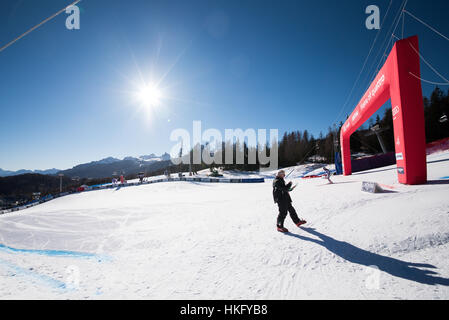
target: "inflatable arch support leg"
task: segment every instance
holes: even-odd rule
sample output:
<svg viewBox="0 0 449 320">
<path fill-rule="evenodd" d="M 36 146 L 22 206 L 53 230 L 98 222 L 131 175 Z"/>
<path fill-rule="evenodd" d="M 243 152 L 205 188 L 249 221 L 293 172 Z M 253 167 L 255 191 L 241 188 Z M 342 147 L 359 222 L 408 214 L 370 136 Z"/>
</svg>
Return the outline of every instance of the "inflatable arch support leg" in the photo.
<svg viewBox="0 0 449 320">
<path fill-rule="evenodd" d="M 391 98 L 398 179 L 399 183 L 412 185 L 426 183 L 427 177 L 425 132 L 423 98 L 420 80 L 410 74 L 420 77 L 419 51 L 417 35 L 396 42 L 385 63 L 363 97 L 343 126 L 340 135 L 344 175 L 352 175 L 350 148 L 350 136 L 365 122 L 386 102 Z"/>
</svg>

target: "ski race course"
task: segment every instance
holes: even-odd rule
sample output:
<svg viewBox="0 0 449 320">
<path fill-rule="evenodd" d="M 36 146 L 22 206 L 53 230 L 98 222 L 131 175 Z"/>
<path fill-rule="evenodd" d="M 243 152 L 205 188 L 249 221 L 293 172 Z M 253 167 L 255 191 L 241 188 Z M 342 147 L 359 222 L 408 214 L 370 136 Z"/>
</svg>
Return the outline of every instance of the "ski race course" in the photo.
<svg viewBox="0 0 449 320">
<path fill-rule="evenodd" d="M 449 152 L 428 156 L 428 185 L 408 186 L 397 184 L 396 166 L 375 169 L 346 177 L 338 176 L 332 178 L 335 184 L 329 185 L 325 179 L 299 179 L 307 168 L 301 166 L 288 178 L 299 185 L 291 194 L 299 216 L 309 221 L 302 229 L 295 227 L 288 216 L 285 223 L 291 234 L 277 233 L 275 226 L 277 208 L 272 199 L 272 173 L 265 174 L 265 184 L 237 184 L 190 182 L 171 182 L 85 192 L 62 197 L 35 207 L 0 216 L 0 298 L 77 299 L 310 299 L 449 299 Z M 361 192 L 362 181 L 373 181 L 392 187 L 389 192 L 374 194 Z"/>
</svg>

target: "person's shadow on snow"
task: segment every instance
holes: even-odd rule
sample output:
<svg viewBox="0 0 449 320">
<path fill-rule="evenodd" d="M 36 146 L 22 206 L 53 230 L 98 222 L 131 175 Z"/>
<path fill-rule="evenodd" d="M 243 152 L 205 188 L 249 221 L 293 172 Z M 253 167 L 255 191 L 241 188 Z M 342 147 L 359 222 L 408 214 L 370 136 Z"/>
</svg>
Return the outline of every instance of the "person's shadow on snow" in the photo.
<svg viewBox="0 0 449 320">
<path fill-rule="evenodd" d="M 376 266 L 381 270 L 394 276 L 424 284 L 433 285 L 439 284 L 440 285 L 449 286 L 449 279 L 436 276 L 436 272 L 429 270 L 418 269 L 421 268 L 437 268 L 429 264 L 424 264 L 408 262 L 370 252 L 359 248 L 346 242 L 337 240 L 320 233 L 312 228 L 300 228 L 320 239 L 315 239 L 291 233 L 287 233 L 287 235 L 303 240 L 313 242 L 324 247 L 333 253 L 350 262 L 367 266 Z"/>
</svg>

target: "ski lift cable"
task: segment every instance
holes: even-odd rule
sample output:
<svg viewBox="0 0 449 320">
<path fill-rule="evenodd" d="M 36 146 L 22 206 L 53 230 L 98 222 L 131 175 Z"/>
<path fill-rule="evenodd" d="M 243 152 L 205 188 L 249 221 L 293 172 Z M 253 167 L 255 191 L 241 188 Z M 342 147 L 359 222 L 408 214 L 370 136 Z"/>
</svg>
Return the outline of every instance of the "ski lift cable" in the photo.
<svg viewBox="0 0 449 320">
<path fill-rule="evenodd" d="M 298 163 L 301 164 L 306 158 L 316 147 L 317 146 L 313 146 L 306 154 Z M 295 169 L 296 168 L 292 169 L 290 173 L 284 178 L 286 178 L 292 174 Z"/>
<path fill-rule="evenodd" d="M 383 44 L 381 48 L 382 48 L 387 40 L 389 40 L 387 43 L 383 53 L 382 56 L 379 57 L 379 61 L 374 71 L 368 79 L 369 80 L 365 90 L 366 91 L 369 87 L 371 83 L 380 69 L 380 66 L 386 57 L 386 53 L 389 47 L 390 47 L 390 43 L 392 40 L 392 36 L 397 28 L 400 21 L 402 16 L 404 16 L 403 11 L 405 8 L 408 2 L 408 0 L 404 0 L 399 8 L 399 10 L 395 17 L 391 26 L 388 32 Z M 390 33 L 393 27 L 394 26 L 393 32 L 391 33 Z M 375 61 L 376 61 L 378 56 L 376 56 Z M 373 67 L 375 64 L 374 62 Z M 379 53 L 381 52 L 380 50 Z"/>
<path fill-rule="evenodd" d="M 402 31 L 401 36 L 402 34 L 402 39 L 404 38 L 404 34 L 405 20 L 405 16 L 402 12 Z"/>
<path fill-rule="evenodd" d="M 379 60 L 376 67 L 372 72 L 370 70 L 370 74 L 372 74 L 368 77 L 368 81 L 365 88 L 365 93 L 374 79 L 376 74 L 378 73 L 379 69 L 380 66 L 383 61 L 383 58 L 385 58 L 387 49 L 390 47 L 390 42 L 392 41 L 392 37 L 390 35 L 388 38 L 388 35 L 386 39 L 389 39 L 388 43 L 386 45 L 384 52 L 379 58 Z M 374 62 L 373 67 L 375 64 Z M 378 60 L 377 58 L 376 60 Z"/>
<path fill-rule="evenodd" d="M 448 83 L 449 83 L 449 80 L 447 79 L 443 76 L 429 63 L 415 47 L 410 43 L 410 45 L 415 52 L 431 70 L 435 72 L 439 77 Z"/>
<path fill-rule="evenodd" d="M 447 86 L 449 86 L 449 82 L 443 83 L 439 83 L 431 81 L 430 81 L 423 79 L 420 77 L 416 75 L 411 72 L 409 72 L 409 74 L 418 79 L 426 83 L 434 85 Z"/>
<path fill-rule="evenodd" d="M 395 16 L 392 23 L 382 44 L 379 48 L 378 52 L 374 58 L 370 68 L 369 69 L 366 75 L 369 76 L 364 79 L 363 83 L 366 83 L 367 79 L 369 81 L 367 86 L 366 87 L 365 92 L 369 86 L 371 82 L 370 79 L 373 78 L 368 75 L 372 74 L 373 68 L 376 64 L 376 61 L 378 61 L 378 59 L 382 59 L 383 55 L 379 57 L 379 55 L 382 51 L 382 47 L 383 49 L 386 44 L 388 48 L 389 46 L 389 42 L 391 41 L 391 37 L 389 37 L 389 33 L 390 33 L 395 21 L 400 13 L 400 9 Z M 403 2 L 400 7 L 401 8 L 404 3 L 405 2 Z M 374 69 L 375 71 L 376 73 L 377 69 Z M 384 53 L 384 55 L 386 51 L 385 49 Z M 376 66 L 378 67 L 380 63 Z M 388 44 L 387 42 L 388 39 Z"/>
<path fill-rule="evenodd" d="M 376 57 L 375 61 L 379 61 L 378 62 L 375 69 L 369 69 L 374 71 L 370 72 L 371 76 L 368 79 L 367 85 L 366 86 L 365 91 L 367 90 L 374 79 L 376 75 L 380 69 L 381 64 L 384 62 L 386 57 L 387 57 L 386 53 L 389 47 L 390 47 L 390 43 L 393 39 L 390 33 L 388 33 L 386 38 L 385 39 L 384 44 L 386 44 L 385 48 L 381 56 L 376 56 Z M 376 65 L 374 61 L 373 66 Z M 390 30 L 388 31 L 391 31 L 391 27 Z M 385 41 L 388 40 L 388 42 Z M 384 46 L 385 45 L 381 46 L 384 47 Z M 379 53 L 381 52 L 380 50 Z"/>
<path fill-rule="evenodd" d="M 440 32 L 423 21 L 408 11 L 404 9 L 403 8 L 403 12 L 407 13 L 409 15 L 413 18 L 427 27 L 442 37 L 446 40 L 449 41 L 449 38 Z"/>
<path fill-rule="evenodd" d="M 400 6 L 398 11 L 395 16 L 391 25 L 387 33 L 387 36 L 384 40 L 384 41 L 380 48 L 382 48 L 387 40 L 389 39 L 389 40 L 383 54 L 380 58 L 380 60 L 376 69 L 377 71 L 381 62 L 382 62 L 391 40 L 391 36 L 388 36 L 390 33 L 394 25 L 394 30 L 396 30 L 402 14 L 402 10 L 407 6 L 408 0 L 403 0 L 403 1 Z M 347 102 L 349 102 L 349 96 L 347 100 L 347 101 L 343 107 L 347 107 Z M 365 90 L 366 91 L 372 81 L 373 80 L 369 81 L 368 86 Z M 386 14 L 382 23 L 383 26 L 383 24 L 387 16 L 387 14 Z M 377 60 L 378 55 L 377 54 L 374 60 L 375 61 Z M 372 68 L 375 64 L 376 63 L 374 62 L 371 68 L 369 69 L 371 70 Z M 369 75 L 371 71 L 367 71 L 368 76 Z M 337 118 L 341 117 L 341 111 L 339 115 Z M 381 28 L 379 32 L 383 29 L 381 25 Z M 376 72 L 375 74 L 374 72 L 374 78 L 375 76 Z M 381 50 L 379 50 L 380 54 Z M 343 111 L 347 109 L 345 108 L 345 109 Z"/>
<path fill-rule="evenodd" d="M 17 37 L 0 48 L 0 52 L 1 52 L 28 34 L 42 25 L 51 20 L 67 9 L 67 8 L 80 2 L 82 0 L 77 0 L 62 9 L 31 28 Z"/>
<path fill-rule="evenodd" d="M 312 151 L 316 149 L 316 146 L 313 146 L 309 151 L 309 153 L 308 151 L 304 157 L 303 157 L 299 163 L 303 162 L 306 158 Z"/>
<path fill-rule="evenodd" d="M 341 109 L 338 115 L 334 121 L 333 122 L 337 121 L 340 117 L 346 106 L 352 96 L 354 90 L 364 70 L 369 58 L 370 57 L 379 36 L 381 32 L 383 24 L 387 15 L 386 14 L 381 24 L 381 27 L 377 33 L 375 38 L 371 46 L 367 56 L 359 73 L 346 100 Z M 392 2 L 392 0 L 390 0 L 390 4 L 389 7 L 391 6 Z"/>
<path fill-rule="evenodd" d="M 369 148 L 377 153 L 379 152 L 378 150 L 368 144 L 369 143 L 364 142 L 355 135 L 353 135 L 350 137 L 354 138 L 362 144 Z"/>
<path fill-rule="evenodd" d="M 399 15 L 397 15 L 395 20 L 393 21 L 392 28 L 395 24 L 395 26 L 391 34 L 391 36 L 389 36 L 389 40 L 383 54 L 380 58 L 379 62 L 374 73 L 371 77 L 367 87 L 366 90 L 370 87 L 369 86 L 374 79 L 377 73 L 380 69 L 381 64 L 386 60 L 383 60 L 387 57 L 386 54 L 387 51 L 390 46 L 390 43 L 393 39 L 394 34 L 398 26 L 401 19 L 401 15 L 403 17 L 404 13 L 403 12 L 408 2 L 408 0 L 406 0 L 400 8 Z M 391 28 L 390 29 L 388 33 L 389 34 L 390 34 Z"/>
<path fill-rule="evenodd" d="M 361 74 L 362 74 L 364 69 L 373 49 L 376 42 L 382 30 L 383 25 L 389 12 L 392 2 L 391 0 L 390 1 L 386 15 L 385 15 L 383 20 L 381 24 L 380 30 L 378 31 L 374 40 L 372 44 L 369 52 L 367 56 L 356 80 L 348 96 L 339 113 L 337 117 L 334 121 L 334 123 L 341 117 L 342 113 L 345 109 L 345 108 L 349 101 L 357 84 L 360 79 Z"/>
<path fill-rule="evenodd" d="M 373 80 L 379 69 L 379 66 L 385 56 L 386 50 L 384 52 L 382 56 L 379 57 L 379 55 L 382 51 L 382 49 L 386 43 L 386 48 L 387 49 L 388 48 L 390 44 L 391 38 L 389 35 L 390 32 L 395 23 L 396 19 L 401 18 L 401 9 L 406 3 L 405 1 L 400 4 L 399 10 L 394 18 L 392 23 L 382 44 L 378 53 L 375 57 L 371 66 L 366 74 L 369 77 L 365 77 L 363 83 L 365 83 L 366 84 L 365 89 L 361 92 L 363 93 L 367 91 L 370 85 Z M 380 60 L 376 68 L 375 70 L 374 68 L 374 73 L 372 73 L 373 68 L 376 64 L 376 62 L 379 58 Z M 388 15 L 388 11 L 387 9 L 387 13 Z M 387 44 L 386 42 L 388 40 Z"/>
<path fill-rule="evenodd" d="M 379 51 L 374 60 L 369 72 L 367 73 L 372 75 L 368 79 L 368 83 L 365 90 L 366 91 L 373 80 L 379 69 L 379 67 L 383 60 L 386 56 L 386 52 L 390 46 L 391 39 L 391 35 L 392 28 L 396 25 L 395 29 L 397 28 L 397 24 L 400 20 L 402 15 L 402 10 L 407 4 L 408 0 L 404 0 L 399 7 L 399 9 L 394 18 L 392 23 L 382 44 Z M 374 69 L 374 73 L 372 73 L 373 68 L 376 64 L 375 60 L 376 61 L 379 61 L 376 67 L 376 69 Z M 385 48 L 382 55 L 380 57 L 379 55 L 382 51 L 382 49 L 385 45 Z"/>
</svg>

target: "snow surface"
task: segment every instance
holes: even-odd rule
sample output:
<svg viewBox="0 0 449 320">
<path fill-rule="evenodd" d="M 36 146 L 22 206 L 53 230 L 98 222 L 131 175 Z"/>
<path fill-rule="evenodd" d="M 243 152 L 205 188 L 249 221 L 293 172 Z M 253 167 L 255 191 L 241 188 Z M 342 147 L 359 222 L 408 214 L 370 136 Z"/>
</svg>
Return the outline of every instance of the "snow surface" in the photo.
<svg viewBox="0 0 449 320">
<path fill-rule="evenodd" d="M 324 179 L 298 179 L 302 175 L 321 171 L 321 166 L 298 166 L 290 177 L 299 186 L 291 194 L 299 215 L 308 221 L 307 227 L 299 229 L 287 218 L 286 225 L 292 233 L 285 235 L 275 231 L 277 209 L 272 200 L 271 178 L 260 184 L 238 184 L 187 182 L 170 182 L 73 194 L 18 212 L 0 216 L 0 298 L 69 299 L 294 299 L 449 299 L 449 181 L 441 178 L 449 176 L 449 153 L 428 156 L 428 185 L 408 186 L 398 184 L 395 166 L 376 169 L 346 177 L 331 177 L 335 184 L 331 185 Z M 361 189 L 361 181 L 374 181 L 388 186 L 391 191 L 379 194 L 363 193 Z M 258 176 L 273 177 L 273 171 Z M 239 173 L 225 173 L 231 176 Z"/>
</svg>

